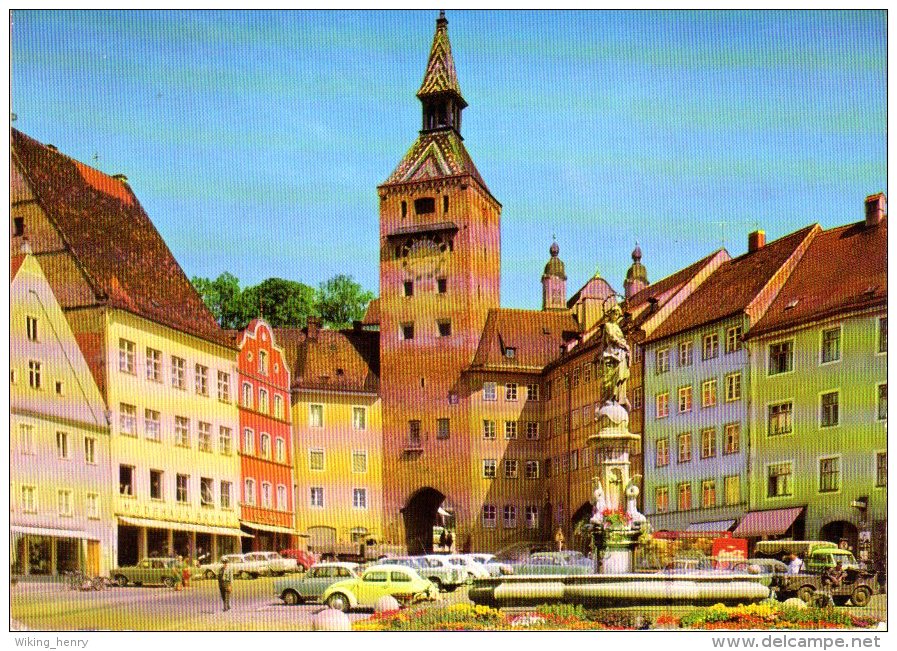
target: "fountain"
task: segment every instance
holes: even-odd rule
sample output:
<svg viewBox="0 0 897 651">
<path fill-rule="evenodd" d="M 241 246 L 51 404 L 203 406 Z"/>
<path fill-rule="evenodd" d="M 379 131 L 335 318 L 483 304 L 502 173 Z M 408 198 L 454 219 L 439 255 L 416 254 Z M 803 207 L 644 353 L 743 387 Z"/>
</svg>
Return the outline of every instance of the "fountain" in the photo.
<svg viewBox="0 0 897 651">
<path fill-rule="evenodd" d="M 664 572 L 635 572 L 633 564 L 634 552 L 643 539 L 651 534 L 647 519 L 637 508 L 640 476 L 630 474 L 630 452 L 639 437 L 629 431 L 629 405 L 627 397 L 630 351 L 619 323 L 623 312 L 615 302 L 607 311 L 602 325 L 600 358 L 603 371 L 600 406 L 596 411 L 596 429 L 587 442 L 597 447 L 599 476 L 593 479 L 592 514 L 587 529 L 591 537 L 595 563 L 595 573 L 574 575 L 509 575 L 476 580 L 468 593 L 473 602 L 496 606 L 513 606 L 543 603 L 579 603 L 593 607 L 631 605 L 691 605 L 721 603 L 735 604 L 760 601 L 769 597 L 769 588 L 758 575 L 715 572 L 672 574 Z"/>
</svg>

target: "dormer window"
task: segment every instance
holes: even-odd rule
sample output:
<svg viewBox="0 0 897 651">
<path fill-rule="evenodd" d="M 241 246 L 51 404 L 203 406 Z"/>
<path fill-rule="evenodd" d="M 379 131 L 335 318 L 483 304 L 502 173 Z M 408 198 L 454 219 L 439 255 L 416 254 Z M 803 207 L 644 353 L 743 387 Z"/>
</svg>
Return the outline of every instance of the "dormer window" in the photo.
<svg viewBox="0 0 897 651">
<path fill-rule="evenodd" d="M 516 357 L 516 348 L 512 347 L 507 347 L 505 350 L 505 356 L 510 359 L 512 359 Z"/>
</svg>

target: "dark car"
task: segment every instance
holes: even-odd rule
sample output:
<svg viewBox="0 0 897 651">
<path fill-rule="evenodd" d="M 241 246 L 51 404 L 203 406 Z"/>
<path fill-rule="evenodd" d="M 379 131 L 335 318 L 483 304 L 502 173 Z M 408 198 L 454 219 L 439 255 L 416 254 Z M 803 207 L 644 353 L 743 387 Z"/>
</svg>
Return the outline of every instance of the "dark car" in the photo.
<svg viewBox="0 0 897 651">
<path fill-rule="evenodd" d="M 307 571 L 310 567 L 316 563 L 314 555 L 307 551 L 299 549 L 287 549 L 279 551 L 280 555 L 286 558 L 291 558 L 296 560 L 298 565 Z"/>
</svg>

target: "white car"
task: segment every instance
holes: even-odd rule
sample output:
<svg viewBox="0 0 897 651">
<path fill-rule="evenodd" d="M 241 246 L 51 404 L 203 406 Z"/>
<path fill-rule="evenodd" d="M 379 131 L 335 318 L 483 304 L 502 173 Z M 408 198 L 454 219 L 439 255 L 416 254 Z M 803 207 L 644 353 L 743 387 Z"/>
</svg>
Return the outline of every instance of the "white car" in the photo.
<svg viewBox="0 0 897 651">
<path fill-rule="evenodd" d="M 455 554 L 446 557 L 449 563 L 457 567 L 462 567 L 467 570 L 468 574 L 475 579 L 489 578 L 490 574 L 486 567 L 472 559 L 469 555 Z"/>
<path fill-rule="evenodd" d="M 266 560 L 247 560 L 245 554 L 228 554 L 222 556 L 218 562 L 200 565 L 200 570 L 203 576 L 210 579 L 216 578 L 221 570 L 224 558 L 227 558 L 235 577 L 250 578 L 256 578 L 269 575 L 270 571 Z"/>
<path fill-rule="evenodd" d="M 474 553 L 470 554 L 465 554 L 465 556 L 480 564 L 486 568 L 491 576 L 495 577 L 503 575 L 513 574 L 514 570 L 511 565 L 495 560 L 495 555 L 487 553 Z"/>
<path fill-rule="evenodd" d="M 279 554 L 275 552 L 252 552 L 244 555 L 244 561 L 252 563 L 258 561 L 266 564 L 269 574 L 277 576 L 281 576 L 289 572 L 298 572 L 298 564 L 296 559 L 283 557 Z"/>
</svg>

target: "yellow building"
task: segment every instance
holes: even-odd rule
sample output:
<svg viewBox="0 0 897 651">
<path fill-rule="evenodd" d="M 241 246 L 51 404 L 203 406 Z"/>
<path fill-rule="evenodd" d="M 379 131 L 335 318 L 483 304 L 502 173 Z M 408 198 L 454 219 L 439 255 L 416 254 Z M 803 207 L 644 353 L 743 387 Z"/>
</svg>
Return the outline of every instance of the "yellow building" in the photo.
<svg viewBox="0 0 897 651">
<path fill-rule="evenodd" d="M 109 436 L 105 404 L 64 315 L 38 262 L 25 246 L 26 253 L 11 258 L 10 309 L 10 519 L 11 573 L 21 575 L 54 575 L 76 570 L 95 575 L 108 573 L 113 561 L 114 530 L 111 519 L 111 476 Z"/>
<path fill-rule="evenodd" d="M 238 548 L 240 463 L 237 454 L 236 343 L 222 332 L 160 237 L 123 177 L 110 177 L 14 130 L 12 134 L 11 205 L 11 243 L 16 248 L 27 237 L 64 311 L 95 380 L 106 401 L 111 427 L 111 470 L 115 496 L 112 505 L 117 532 L 117 563 L 132 563 L 148 553 L 214 554 Z"/>
<path fill-rule="evenodd" d="M 296 447 L 294 451 L 297 527 L 309 535 L 308 546 L 311 551 L 325 556 L 334 553 L 356 553 L 361 545 L 369 541 L 384 542 L 382 523 L 382 413 L 379 395 L 378 358 L 378 333 L 359 329 L 338 331 L 320 329 L 316 319 L 310 317 L 308 327 L 302 330 L 282 329 L 275 332 L 276 339 L 284 348 L 293 374 L 292 397 L 292 417 Z"/>
</svg>

